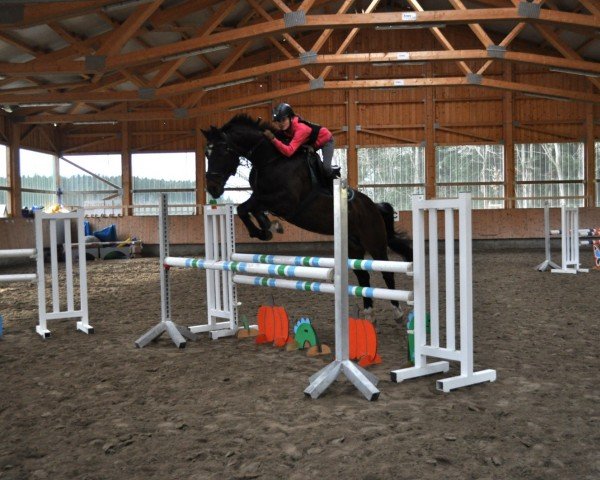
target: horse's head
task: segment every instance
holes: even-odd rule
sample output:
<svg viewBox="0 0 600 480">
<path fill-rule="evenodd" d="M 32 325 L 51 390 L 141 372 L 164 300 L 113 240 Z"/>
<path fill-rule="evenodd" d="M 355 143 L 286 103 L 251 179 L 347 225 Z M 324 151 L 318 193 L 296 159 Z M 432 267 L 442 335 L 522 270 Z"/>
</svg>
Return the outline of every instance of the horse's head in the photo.
<svg viewBox="0 0 600 480">
<path fill-rule="evenodd" d="M 206 158 L 208 159 L 208 166 L 206 174 L 206 188 L 212 197 L 217 198 L 223 194 L 225 185 L 230 176 L 235 174 L 240 162 L 240 153 L 235 150 L 235 148 L 229 145 L 227 136 L 221 129 L 211 126 L 210 130 L 201 130 L 207 140 L 207 145 L 205 151 Z"/>
<path fill-rule="evenodd" d="M 268 125 L 255 120 L 244 113 L 236 116 L 220 129 L 213 126 L 207 131 L 201 130 L 207 140 L 206 155 L 208 159 L 208 168 L 206 174 L 206 185 L 208 192 L 216 199 L 223 194 L 225 184 L 230 176 L 234 175 L 240 163 L 240 157 L 244 157 L 252 163 L 252 158 L 258 147 L 269 142 L 262 142 L 265 138 L 262 133 Z"/>
</svg>

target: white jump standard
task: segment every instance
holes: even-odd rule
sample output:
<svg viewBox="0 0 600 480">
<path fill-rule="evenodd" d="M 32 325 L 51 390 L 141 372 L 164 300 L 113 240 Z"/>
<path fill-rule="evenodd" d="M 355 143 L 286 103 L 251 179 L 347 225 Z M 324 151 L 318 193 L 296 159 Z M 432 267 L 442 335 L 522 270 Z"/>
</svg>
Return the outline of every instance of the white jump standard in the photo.
<svg viewBox="0 0 600 480">
<path fill-rule="evenodd" d="M 472 242 L 471 201 L 470 194 L 460 193 L 458 199 L 426 200 L 420 195 L 413 196 L 412 218 L 413 222 L 413 241 L 414 263 L 413 271 L 414 287 L 414 328 L 415 366 L 390 372 L 392 381 L 400 382 L 407 379 L 449 371 L 449 361 L 460 361 L 460 375 L 436 381 L 436 389 L 446 392 L 462 387 L 484 382 L 493 382 L 496 378 L 496 371 L 491 369 L 473 372 L 473 306 L 472 283 Z M 446 340 L 445 346 L 440 347 L 440 336 L 439 321 L 440 313 L 438 271 L 438 211 L 444 211 L 445 227 Z M 455 340 L 456 330 L 455 282 L 454 259 L 454 210 L 458 210 L 459 218 L 459 292 L 460 306 L 459 315 L 460 349 L 457 349 Z M 426 253 L 425 248 L 425 215 L 428 211 L 429 235 L 429 304 L 431 333 L 428 345 L 426 336 L 427 288 Z M 428 363 L 428 357 L 443 359 L 443 361 Z"/>
<path fill-rule="evenodd" d="M 48 320 L 75 318 L 80 320 L 76 322 L 76 329 L 91 335 L 94 331 L 93 327 L 89 325 L 87 295 L 87 280 L 84 227 L 84 210 L 79 210 L 74 212 L 50 214 L 39 211 L 35 211 L 35 235 L 36 249 L 28 249 L 0 250 L 0 258 L 6 258 L 31 257 L 36 259 L 36 273 L 24 274 L 0 275 L 0 282 L 16 282 L 27 281 L 37 283 L 38 291 L 38 324 L 35 331 L 44 338 L 49 337 L 51 333 L 47 326 Z M 57 229 L 58 225 L 64 230 L 65 278 L 65 298 L 61 299 L 58 270 L 58 252 Z M 74 219 L 78 238 L 79 290 L 79 308 L 75 308 L 75 297 L 72 247 L 74 243 L 71 239 L 71 223 Z M 50 287 L 52 311 L 48 311 L 46 301 L 46 285 L 44 255 L 44 227 L 47 223 L 49 233 L 51 282 Z"/>
<path fill-rule="evenodd" d="M 168 333 L 172 340 L 178 348 L 185 348 L 186 344 L 186 339 L 195 340 L 196 336 L 186 327 L 182 327 L 178 325 L 171 320 L 171 298 L 169 270 L 163 263 L 169 252 L 168 231 L 168 209 L 167 194 L 160 194 L 159 213 L 159 239 L 161 302 L 161 321 L 135 341 L 136 347 L 142 348 L 166 332 Z"/>
<path fill-rule="evenodd" d="M 555 273 L 577 274 L 579 272 L 587 273 L 589 270 L 580 266 L 579 250 L 580 245 L 587 245 L 594 244 L 593 237 L 600 237 L 600 229 L 594 228 L 579 229 L 579 209 L 576 207 L 568 207 L 563 205 L 561 208 L 561 229 L 550 229 L 549 224 L 549 207 L 547 202 L 544 207 L 544 233 L 546 256 L 546 260 L 536 267 L 537 271 L 545 271 L 549 266 L 553 267 L 550 272 Z M 557 265 L 551 260 L 550 245 L 550 235 L 560 235 L 561 241 L 561 266 Z M 588 240 L 581 240 L 587 236 Z"/>
<path fill-rule="evenodd" d="M 418 195 L 413 203 L 413 215 L 415 263 L 347 259 L 347 187 L 345 181 L 335 180 L 334 185 L 334 258 L 279 256 L 235 253 L 235 240 L 233 206 L 206 206 L 204 210 L 206 259 L 168 257 L 167 205 L 165 195 L 161 197 L 160 221 L 161 261 L 161 296 L 162 322 L 137 340 L 136 345 L 141 348 L 166 330 L 179 347 L 185 346 L 184 335 L 193 338 L 193 333 L 209 332 L 213 339 L 237 333 L 237 284 L 281 288 L 320 293 L 335 294 L 335 336 L 336 348 L 334 361 L 311 377 L 305 393 L 316 399 L 343 373 L 368 400 L 378 399 L 377 377 L 349 360 L 348 296 L 361 296 L 415 303 L 415 338 L 416 360 L 414 368 L 392 371 L 392 378 L 396 381 L 449 370 L 449 360 L 460 361 L 461 375 L 438 381 L 437 386 L 446 392 L 467 385 L 496 380 L 495 370 L 473 371 L 471 215 L 470 195 L 461 194 L 458 200 L 424 200 Z M 192 326 L 188 329 L 175 325 L 170 318 L 169 271 L 171 267 L 204 269 L 206 273 L 208 324 Z M 398 272 L 414 276 L 414 292 L 348 285 L 348 268 L 376 271 Z M 439 305 L 437 213 L 440 209 L 446 213 L 446 347 L 439 347 Z M 459 210 L 460 275 L 460 349 L 456 348 L 455 335 L 454 210 Z M 430 345 L 426 344 L 425 330 L 426 304 L 425 237 L 424 212 L 429 212 L 430 274 L 429 284 L 432 332 Z M 443 362 L 427 363 L 427 357 L 442 358 Z M 294 278 L 272 278 L 263 275 L 275 275 Z M 333 273 L 334 283 L 327 283 Z"/>
<path fill-rule="evenodd" d="M 349 359 L 349 343 L 348 298 L 347 292 L 348 286 L 348 235 L 347 202 L 348 194 L 346 181 L 337 179 L 334 182 L 334 216 L 335 288 L 335 360 L 309 378 L 310 385 L 303 392 L 316 399 L 343 373 L 368 400 L 376 400 L 381 392 L 375 387 L 379 381 L 377 377 L 356 364 Z"/>
</svg>

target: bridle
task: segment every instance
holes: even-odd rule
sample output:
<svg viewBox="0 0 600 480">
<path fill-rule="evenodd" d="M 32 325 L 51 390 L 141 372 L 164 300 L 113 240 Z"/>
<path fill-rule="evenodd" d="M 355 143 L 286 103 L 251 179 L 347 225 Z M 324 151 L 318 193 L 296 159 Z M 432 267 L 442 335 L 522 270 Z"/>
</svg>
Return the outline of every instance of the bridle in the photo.
<svg viewBox="0 0 600 480">
<path fill-rule="evenodd" d="M 261 136 L 260 140 L 247 151 L 245 152 L 243 151 L 230 141 L 226 133 L 220 132 L 224 139 L 217 142 L 213 142 L 213 145 L 224 145 L 225 150 L 229 153 L 238 157 L 243 157 L 249 160 L 256 150 L 262 143 L 266 137 L 262 135 Z M 225 177 L 225 173 L 207 171 L 205 176 L 209 179 L 212 178 L 217 179 Z"/>
</svg>

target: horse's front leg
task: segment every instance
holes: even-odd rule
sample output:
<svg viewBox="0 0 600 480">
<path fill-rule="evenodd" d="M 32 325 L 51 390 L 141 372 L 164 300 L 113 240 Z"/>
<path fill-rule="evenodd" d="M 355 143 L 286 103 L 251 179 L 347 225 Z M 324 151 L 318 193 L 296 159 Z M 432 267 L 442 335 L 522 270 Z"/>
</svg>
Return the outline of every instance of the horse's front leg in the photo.
<svg viewBox="0 0 600 480">
<path fill-rule="evenodd" d="M 272 234 L 270 230 L 270 222 L 259 205 L 255 197 L 251 196 L 247 201 L 237 206 L 237 211 L 238 215 L 246 227 L 251 238 L 257 238 L 264 241 L 272 240 Z M 256 218 L 259 223 L 260 228 L 256 226 L 251 217 L 251 213 Z"/>
</svg>

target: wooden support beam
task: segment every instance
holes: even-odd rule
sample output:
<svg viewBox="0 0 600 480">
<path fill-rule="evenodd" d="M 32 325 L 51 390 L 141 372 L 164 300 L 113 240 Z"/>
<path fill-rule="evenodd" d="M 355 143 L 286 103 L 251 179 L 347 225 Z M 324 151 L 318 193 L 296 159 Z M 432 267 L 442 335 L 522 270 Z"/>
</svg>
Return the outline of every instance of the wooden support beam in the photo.
<svg viewBox="0 0 600 480">
<path fill-rule="evenodd" d="M 579 0 L 579 1 L 590 13 L 598 18 L 599 26 L 600 24 L 600 3 L 596 0 Z"/>
<path fill-rule="evenodd" d="M 8 211 L 12 217 L 20 216 L 22 207 L 21 192 L 20 152 L 21 140 L 21 126 L 17 123 L 9 121 L 9 155 L 7 169 L 7 176 L 10 189 L 8 197 Z"/>
<path fill-rule="evenodd" d="M 565 141 L 572 142 L 576 142 L 580 139 L 578 135 L 569 135 L 557 133 L 553 131 L 546 128 L 533 127 L 525 125 L 519 124 L 517 122 L 516 128 L 541 134 L 550 136 L 556 139 L 559 139 Z"/>
<path fill-rule="evenodd" d="M 596 159 L 596 154 L 595 145 L 596 139 L 594 133 L 594 106 L 588 103 L 585 107 L 584 140 L 584 168 L 585 190 L 585 207 L 597 207 L 596 198 L 597 193 L 596 190 L 596 162 L 600 163 L 600 158 Z"/>
<path fill-rule="evenodd" d="M 31 3 L 23 5 L 14 4 L 2 7 L 8 8 L 11 14 L 11 20 L 5 20 L 0 22 L 0 30 L 10 30 L 44 24 L 54 21 L 59 21 L 64 19 L 91 13 L 98 9 L 111 4 L 118 3 L 123 0 L 91 0 L 87 1 L 70 1 L 47 3 Z"/>
<path fill-rule="evenodd" d="M 200 119 L 197 118 L 195 122 L 195 149 L 196 183 L 196 204 L 200 204 L 202 205 L 206 204 L 205 179 L 206 169 L 205 165 L 206 161 L 205 156 L 205 138 L 201 131 L 201 124 Z M 197 216 L 202 214 L 201 208 L 196 211 Z"/>
<path fill-rule="evenodd" d="M 419 143 L 419 141 L 414 139 L 410 139 L 398 135 L 394 135 L 367 128 L 362 127 L 360 132 L 384 138 L 386 138 L 397 141 L 398 143 L 415 145 Z"/>
<path fill-rule="evenodd" d="M 464 136 L 468 138 L 480 141 L 488 142 L 493 144 L 498 142 L 497 138 L 486 137 L 472 133 L 467 131 L 438 126 L 435 131 L 442 131 L 458 135 Z"/>
<path fill-rule="evenodd" d="M 131 152 L 131 128 L 127 122 L 123 122 L 121 125 L 121 155 L 122 195 L 121 199 L 124 206 L 123 211 L 123 216 L 130 216 L 134 213 L 130 205 L 133 205 L 133 193 Z"/>
<path fill-rule="evenodd" d="M 357 133 L 356 129 L 358 124 L 357 99 L 357 92 L 354 90 L 348 90 L 346 93 L 346 113 L 347 135 L 348 148 L 347 151 L 347 175 L 348 185 L 353 188 L 358 188 L 359 179 L 358 174 L 357 141 Z M 351 64 L 348 68 L 348 78 L 353 79 L 356 74 L 356 68 Z"/>
<path fill-rule="evenodd" d="M 469 27 L 477 37 L 479 40 L 486 48 L 494 44 L 493 40 L 489 37 L 483 28 L 478 24 L 468 24 Z M 463 4 L 461 0 L 448 0 L 454 8 L 458 10 L 467 10 L 467 7 Z"/>
<path fill-rule="evenodd" d="M 359 28 L 354 28 L 348 33 L 336 51 L 337 55 L 344 53 L 359 32 Z M 322 46 L 320 43 L 321 39 L 324 42 L 326 38 L 328 38 L 333 30 L 332 29 L 328 29 L 323 31 L 323 33 L 317 41 L 313 47 L 313 50 L 318 51 Z M 372 1 L 364 12 L 369 13 L 374 10 L 379 3 L 380 0 L 372 0 Z M 332 66 L 328 66 L 324 68 L 319 76 L 321 78 L 326 79 L 333 68 Z M 343 4 L 342 8 L 345 6 Z"/>
<path fill-rule="evenodd" d="M 150 3 L 141 5 L 132 13 L 128 16 L 126 20 L 117 28 L 113 32 L 104 43 L 100 49 L 96 52 L 96 56 L 111 56 L 120 52 L 124 46 L 134 35 L 160 6 L 164 0 L 155 0 Z"/>
<path fill-rule="evenodd" d="M 502 89 L 503 90 L 511 90 L 526 93 L 532 96 L 545 96 L 552 97 L 557 100 L 571 100 L 581 102 L 600 103 L 600 94 L 578 91 L 561 89 L 515 82 L 507 82 L 502 80 L 498 80 L 482 77 L 479 85 L 486 87 Z"/>
<path fill-rule="evenodd" d="M 343 29 L 352 28 L 372 28 L 379 25 L 399 25 L 424 26 L 442 23 L 448 24 L 483 23 L 501 21 L 523 21 L 516 8 L 500 8 L 498 9 L 478 9 L 462 11 L 450 10 L 416 12 L 416 19 L 408 21 L 403 20 L 401 15 L 394 13 L 376 13 L 317 15 L 307 15 L 304 23 L 291 27 L 286 26 L 284 19 L 273 20 L 212 34 L 205 37 L 191 39 L 138 51 L 121 54 L 106 59 L 106 70 L 110 70 L 133 66 L 156 61 L 169 56 L 213 46 L 285 33 L 295 31 L 331 28 Z M 562 24 L 573 25 L 583 28 L 596 29 L 597 25 L 594 16 L 542 10 L 538 18 L 526 18 L 527 22 L 534 23 Z"/>
<path fill-rule="evenodd" d="M 515 188 L 515 157 L 514 134 L 514 94 L 510 91 L 503 92 L 502 106 L 503 116 L 502 120 L 503 124 L 504 162 L 504 197 L 508 199 L 505 202 L 505 208 L 512 209 L 516 207 L 516 203 L 513 199 L 516 197 Z M 508 82 L 513 82 L 514 76 L 512 65 L 510 63 L 505 65 L 503 73 L 503 79 Z"/>
<path fill-rule="evenodd" d="M 436 150 L 435 125 L 436 121 L 435 96 L 435 90 L 433 86 L 429 86 L 425 88 L 425 177 L 425 192 L 426 198 L 434 198 L 437 196 L 436 187 Z M 433 75 L 433 69 L 431 65 L 426 65 L 426 73 L 428 76 Z"/>
<path fill-rule="evenodd" d="M 465 77 L 436 77 L 428 78 L 384 79 L 328 81 L 324 82 L 322 89 L 329 90 L 362 89 L 369 88 L 407 88 L 431 86 L 444 86 L 448 87 L 469 86 L 479 86 L 497 89 L 524 92 L 534 95 L 543 95 L 550 96 L 559 100 L 563 99 L 581 102 L 600 103 L 600 94 L 576 91 L 569 91 L 529 84 L 509 82 L 482 77 L 474 79 Z M 165 120 L 178 118 L 176 110 L 146 109 L 138 112 L 104 112 L 82 115 L 65 115 L 47 114 L 24 117 L 20 122 L 25 124 L 40 123 L 70 123 L 76 121 L 123 121 L 150 120 L 154 119 Z M 241 107 L 278 98 L 285 98 L 313 90 L 310 84 L 304 83 L 296 86 L 280 90 L 273 90 L 242 98 L 238 97 L 223 101 L 203 105 L 190 109 L 186 112 L 189 119 L 228 109 Z"/>
<path fill-rule="evenodd" d="M 440 28 L 434 27 L 428 29 L 442 46 L 447 50 L 453 51 L 454 49 L 451 43 L 441 31 Z M 459 68 L 464 74 L 468 74 L 472 72 L 470 68 L 464 61 L 458 61 L 457 64 Z M 411 7 L 418 12 L 424 12 L 424 10 L 417 0 L 407 0 Z"/>
</svg>

